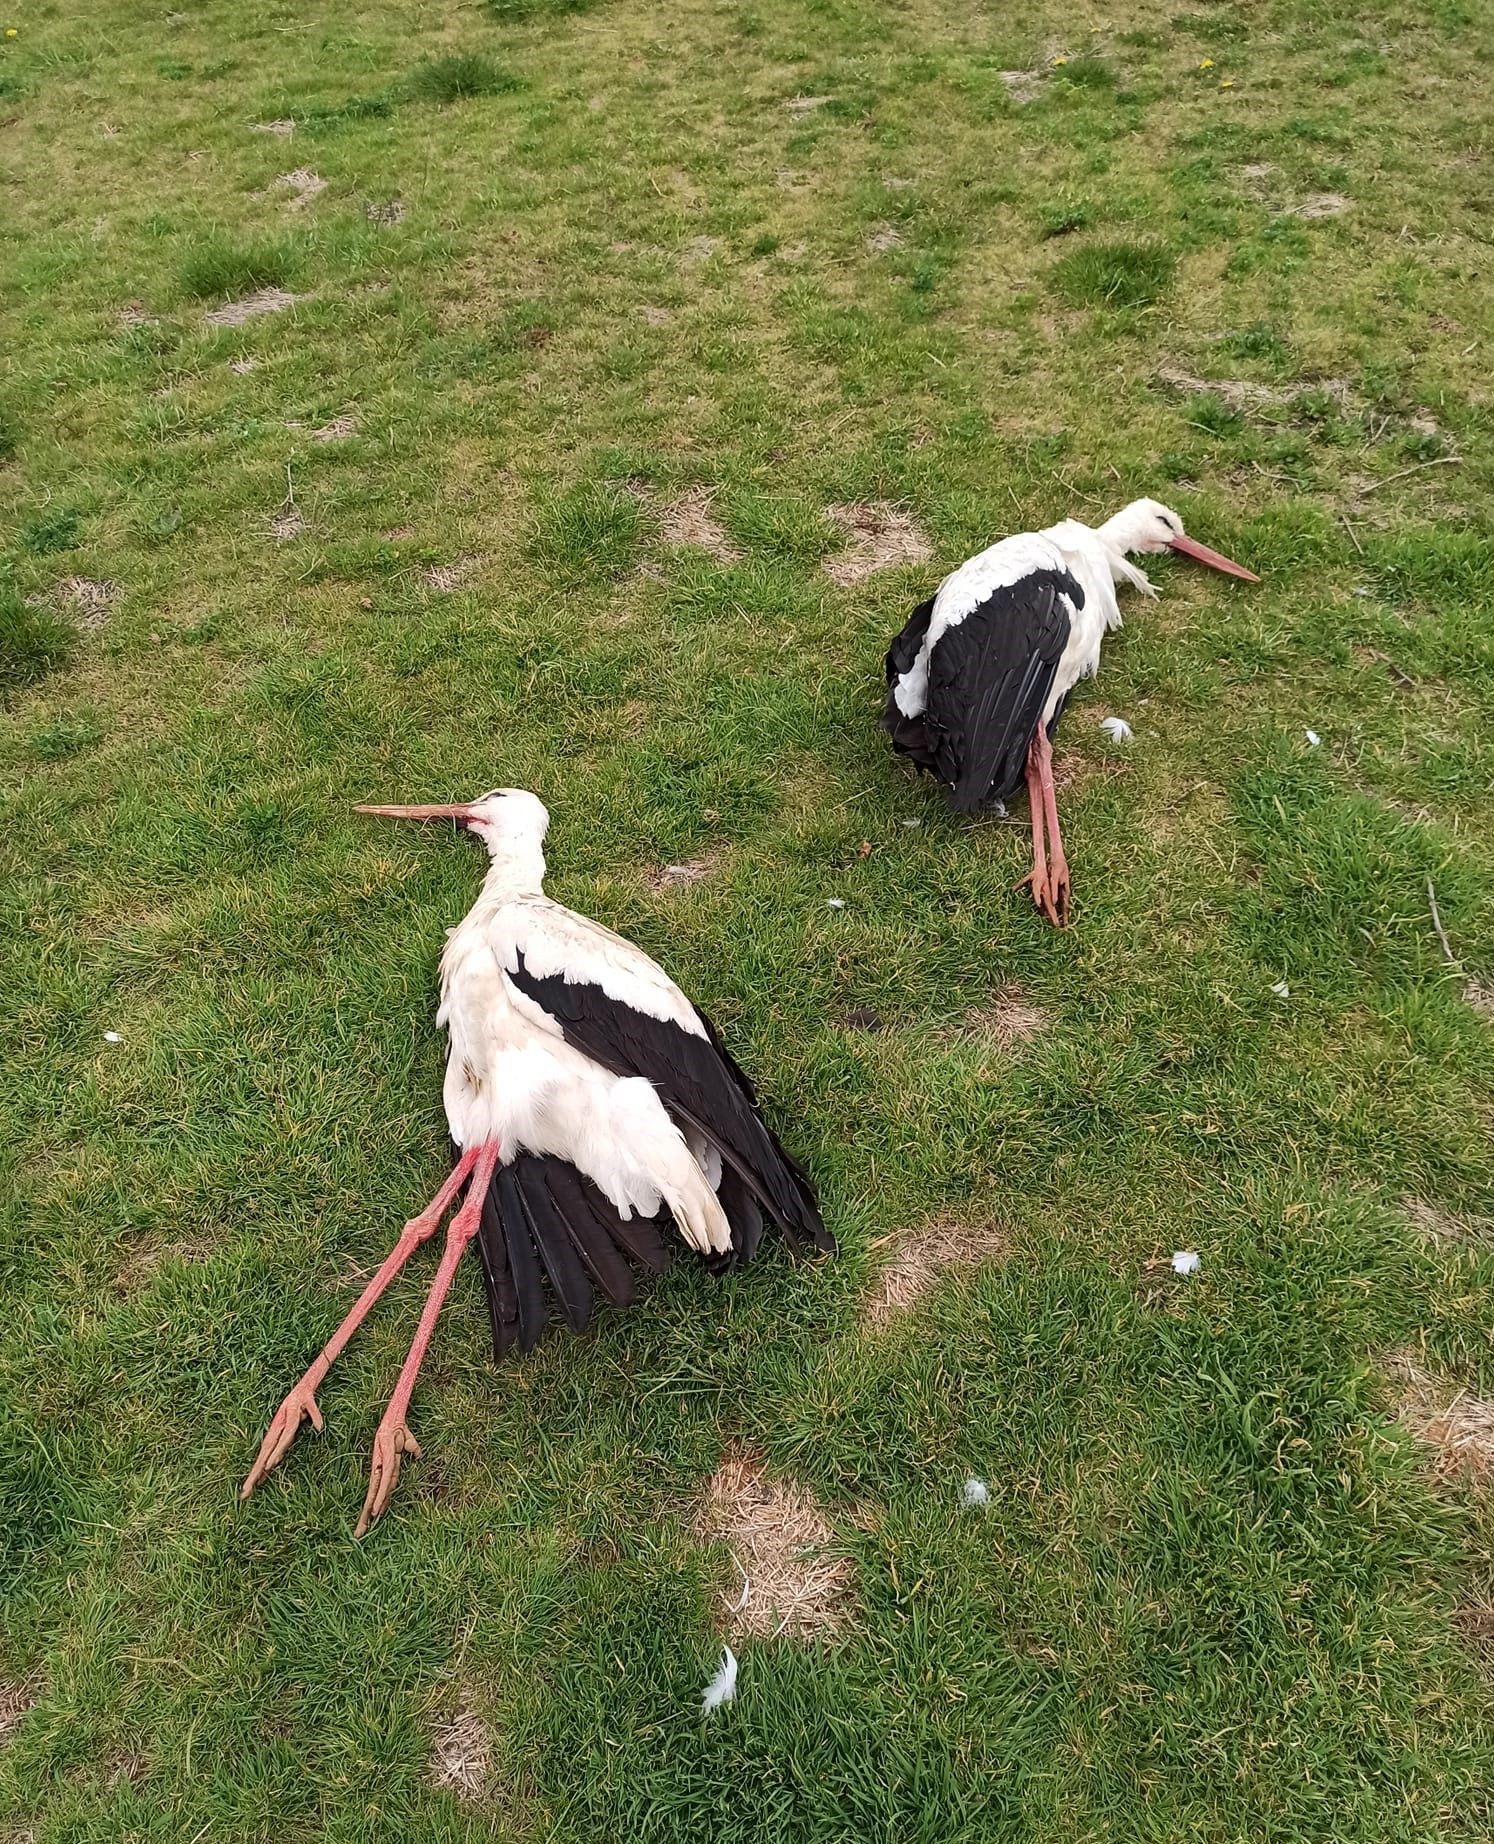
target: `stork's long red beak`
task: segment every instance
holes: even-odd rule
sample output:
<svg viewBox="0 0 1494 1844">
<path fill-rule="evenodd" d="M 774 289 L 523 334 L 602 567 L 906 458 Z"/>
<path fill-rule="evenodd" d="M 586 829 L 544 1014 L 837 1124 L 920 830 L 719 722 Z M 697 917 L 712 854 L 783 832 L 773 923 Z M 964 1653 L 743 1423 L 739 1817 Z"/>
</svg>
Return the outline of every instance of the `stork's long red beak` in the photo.
<svg viewBox="0 0 1494 1844">
<path fill-rule="evenodd" d="M 1223 573 L 1254 582 L 1261 580 L 1256 574 L 1190 537 L 1180 535 L 1170 541 L 1170 548 Z"/>
<path fill-rule="evenodd" d="M 355 804 L 354 810 L 369 815 L 400 818 L 421 821 L 447 819 L 459 821 L 468 820 L 473 816 L 470 802 L 450 805 L 389 805 Z"/>
</svg>

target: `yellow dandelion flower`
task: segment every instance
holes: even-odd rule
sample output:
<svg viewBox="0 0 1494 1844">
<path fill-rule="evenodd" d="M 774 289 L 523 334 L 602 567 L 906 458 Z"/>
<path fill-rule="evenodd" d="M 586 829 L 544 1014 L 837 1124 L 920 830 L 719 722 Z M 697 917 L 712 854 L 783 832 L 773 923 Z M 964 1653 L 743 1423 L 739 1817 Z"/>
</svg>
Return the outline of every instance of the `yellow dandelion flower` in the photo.
<svg viewBox="0 0 1494 1844">
<path fill-rule="evenodd" d="M 13 28 L 7 28 L 5 35 L 7 39 L 15 39 L 18 35 L 17 29 Z"/>
<path fill-rule="evenodd" d="M 1198 68 L 1202 71 L 1206 71 L 1214 67 L 1214 62 L 1211 58 L 1206 58 L 1200 63 Z"/>
<path fill-rule="evenodd" d="M 1219 85 L 1220 89 L 1228 89 L 1234 87 L 1234 80 L 1227 79 L 1221 81 Z"/>
<path fill-rule="evenodd" d="M 1066 57 L 1056 57 L 1053 61 L 1054 67 L 1066 65 L 1068 61 Z"/>
</svg>

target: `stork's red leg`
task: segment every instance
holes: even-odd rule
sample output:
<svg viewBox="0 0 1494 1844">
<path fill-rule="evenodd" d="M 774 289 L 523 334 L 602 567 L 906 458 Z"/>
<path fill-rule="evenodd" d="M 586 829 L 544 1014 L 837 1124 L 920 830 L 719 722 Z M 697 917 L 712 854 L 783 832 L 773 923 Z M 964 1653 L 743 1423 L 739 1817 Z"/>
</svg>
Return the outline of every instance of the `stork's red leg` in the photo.
<svg viewBox="0 0 1494 1844">
<path fill-rule="evenodd" d="M 1044 818 L 1045 808 L 1034 740 L 1029 748 L 1026 769 L 1032 839 L 1033 868 L 1016 887 L 1029 886 L 1034 902 L 1039 909 L 1047 913 L 1049 902 L 1047 860 Z"/>
<path fill-rule="evenodd" d="M 304 1417 L 320 1432 L 323 1422 L 314 1394 L 345 1345 L 415 1248 L 434 1233 L 458 1191 L 479 1159 L 479 1148 L 467 1149 L 428 1207 L 406 1224 L 398 1241 L 311 1367 L 285 1398 L 270 1424 L 254 1465 L 241 1488 L 240 1499 L 246 1499 L 288 1450 Z"/>
<path fill-rule="evenodd" d="M 464 1202 L 449 1226 L 445 1250 L 393 1395 L 375 1437 L 369 1487 L 355 1534 L 360 1539 L 386 1508 L 398 1479 L 402 1454 L 407 1452 L 419 1457 L 420 1450 L 405 1421 L 417 1377 L 458 1262 L 479 1227 L 481 1208 L 499 1158 L 499 1142 L 487 1141 L 477 1149 L 474 1174 Z"/>
<path fill-rule="evenodd" d="M 1039 751 L 1039 776 L 1048 836 L 1048 882 L 1051 905 L 1050 918 L 1059 926 L 1065 926 L 1068 919 L 1071 887 L 1069 870 L 1059 825 L 1052 762 L 1051 745 L 1045 725 L 1040 723 L 1033 742 Z"/>
</svg>

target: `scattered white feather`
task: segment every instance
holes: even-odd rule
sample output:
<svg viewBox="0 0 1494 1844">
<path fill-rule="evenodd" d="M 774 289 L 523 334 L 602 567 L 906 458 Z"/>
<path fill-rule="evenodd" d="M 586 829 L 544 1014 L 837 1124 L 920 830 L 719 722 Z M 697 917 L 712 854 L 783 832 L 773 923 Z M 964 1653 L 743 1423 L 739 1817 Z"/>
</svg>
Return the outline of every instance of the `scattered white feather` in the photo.
<svg viewBox="0 0 1494 1844">
<path fill-rule="evenodd" d="M 1201 1265 L 1201 1258 L 1197 1252 L 1190 1250 L 1180 1250 L 1174 1252 L 1171 1258 L 1171 1264 L 1174 1271 L 1180 1275 L 1188 1275 L 1197 1272 Z"/>
<path fill-rule="evenodd" d="M 118 1043 L 123 1041 L 122 1034 L 116 1031 L 106 1031 L 104 1034 L 104 1041 L 111 1043 Z"/>
<path fill-rule="evenodd" d="M 1305 728 L 1304 733 L 1309 746 L 1315 748 L 1319 746 L 1321 742 L 1321 738 L 1315 731 L 1310 728 Z"/>
<path fill-rule="evenodd" d="M 901 823 L 903 827 L 910 830 L 921 828 L 922 822 L 918 817 L 904 819 Z"/>
<path fill-rule="evenodd" d="M 845 908 L 845 903 L 843 899 L 833 898 L 827 899 L 827 906 L 837 910 Z"/>
<path fill-rule="evenodd" d="M 1278 998 L 1285 999 L 1290 998 L 1290 991 L 1288 983 L 1284 981 L 1280 981 L 1273 984 L 1270 989 Z"/>
<path fill-rule="evenodd" d="M 1100 726 L 1115 743 L 1124 743 L 1133 740 L 1134 733 L 1130 725 L 1123 719 L 1118 716 L 1111 716 L 1101 720 Z"/>
<path fill-rule="evenodd" d="M 986 1482 L 974 1476 L 970 1476 L 964 1481 L 961 1492 L 961 1502 L 967 1508 L 974 1508 L 986 1505 L 990 1498 L 990 1491 Z"/>
<path fill-rule="evenodd" d="M 732 1700 L 735 1696 L 739 1662 L 729 1646 L 723 1646 L 721 1667 L 704 1690 L 702 1702 L 702 1716 L 708 1716 L 723 1704 Z"/>
</svg>

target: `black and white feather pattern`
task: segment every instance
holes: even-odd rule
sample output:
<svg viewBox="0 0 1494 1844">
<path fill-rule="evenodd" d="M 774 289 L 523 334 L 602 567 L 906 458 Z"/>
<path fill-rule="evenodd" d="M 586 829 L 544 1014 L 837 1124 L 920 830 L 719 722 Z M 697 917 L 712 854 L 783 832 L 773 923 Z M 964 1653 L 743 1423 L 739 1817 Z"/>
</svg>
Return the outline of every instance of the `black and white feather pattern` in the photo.
<svg viewBox="0 0 1494 1844">
<path fill-rule="evenodd" d="M 955 810 L 971 811 L 991 801 L 1007 798 L 1022 785 L 1029 744 L 1040 722 L 1053 729 L 1071 684 L 1057 684 L 1087 595 L 1053 544 L 1030 535 L 1004 542 L 947 579 L 934 599 L 919 605 L 890 648 L 886 659 L 887 695 L 883 721 L 895 748 L 946 784 Z"/>
</svg>

